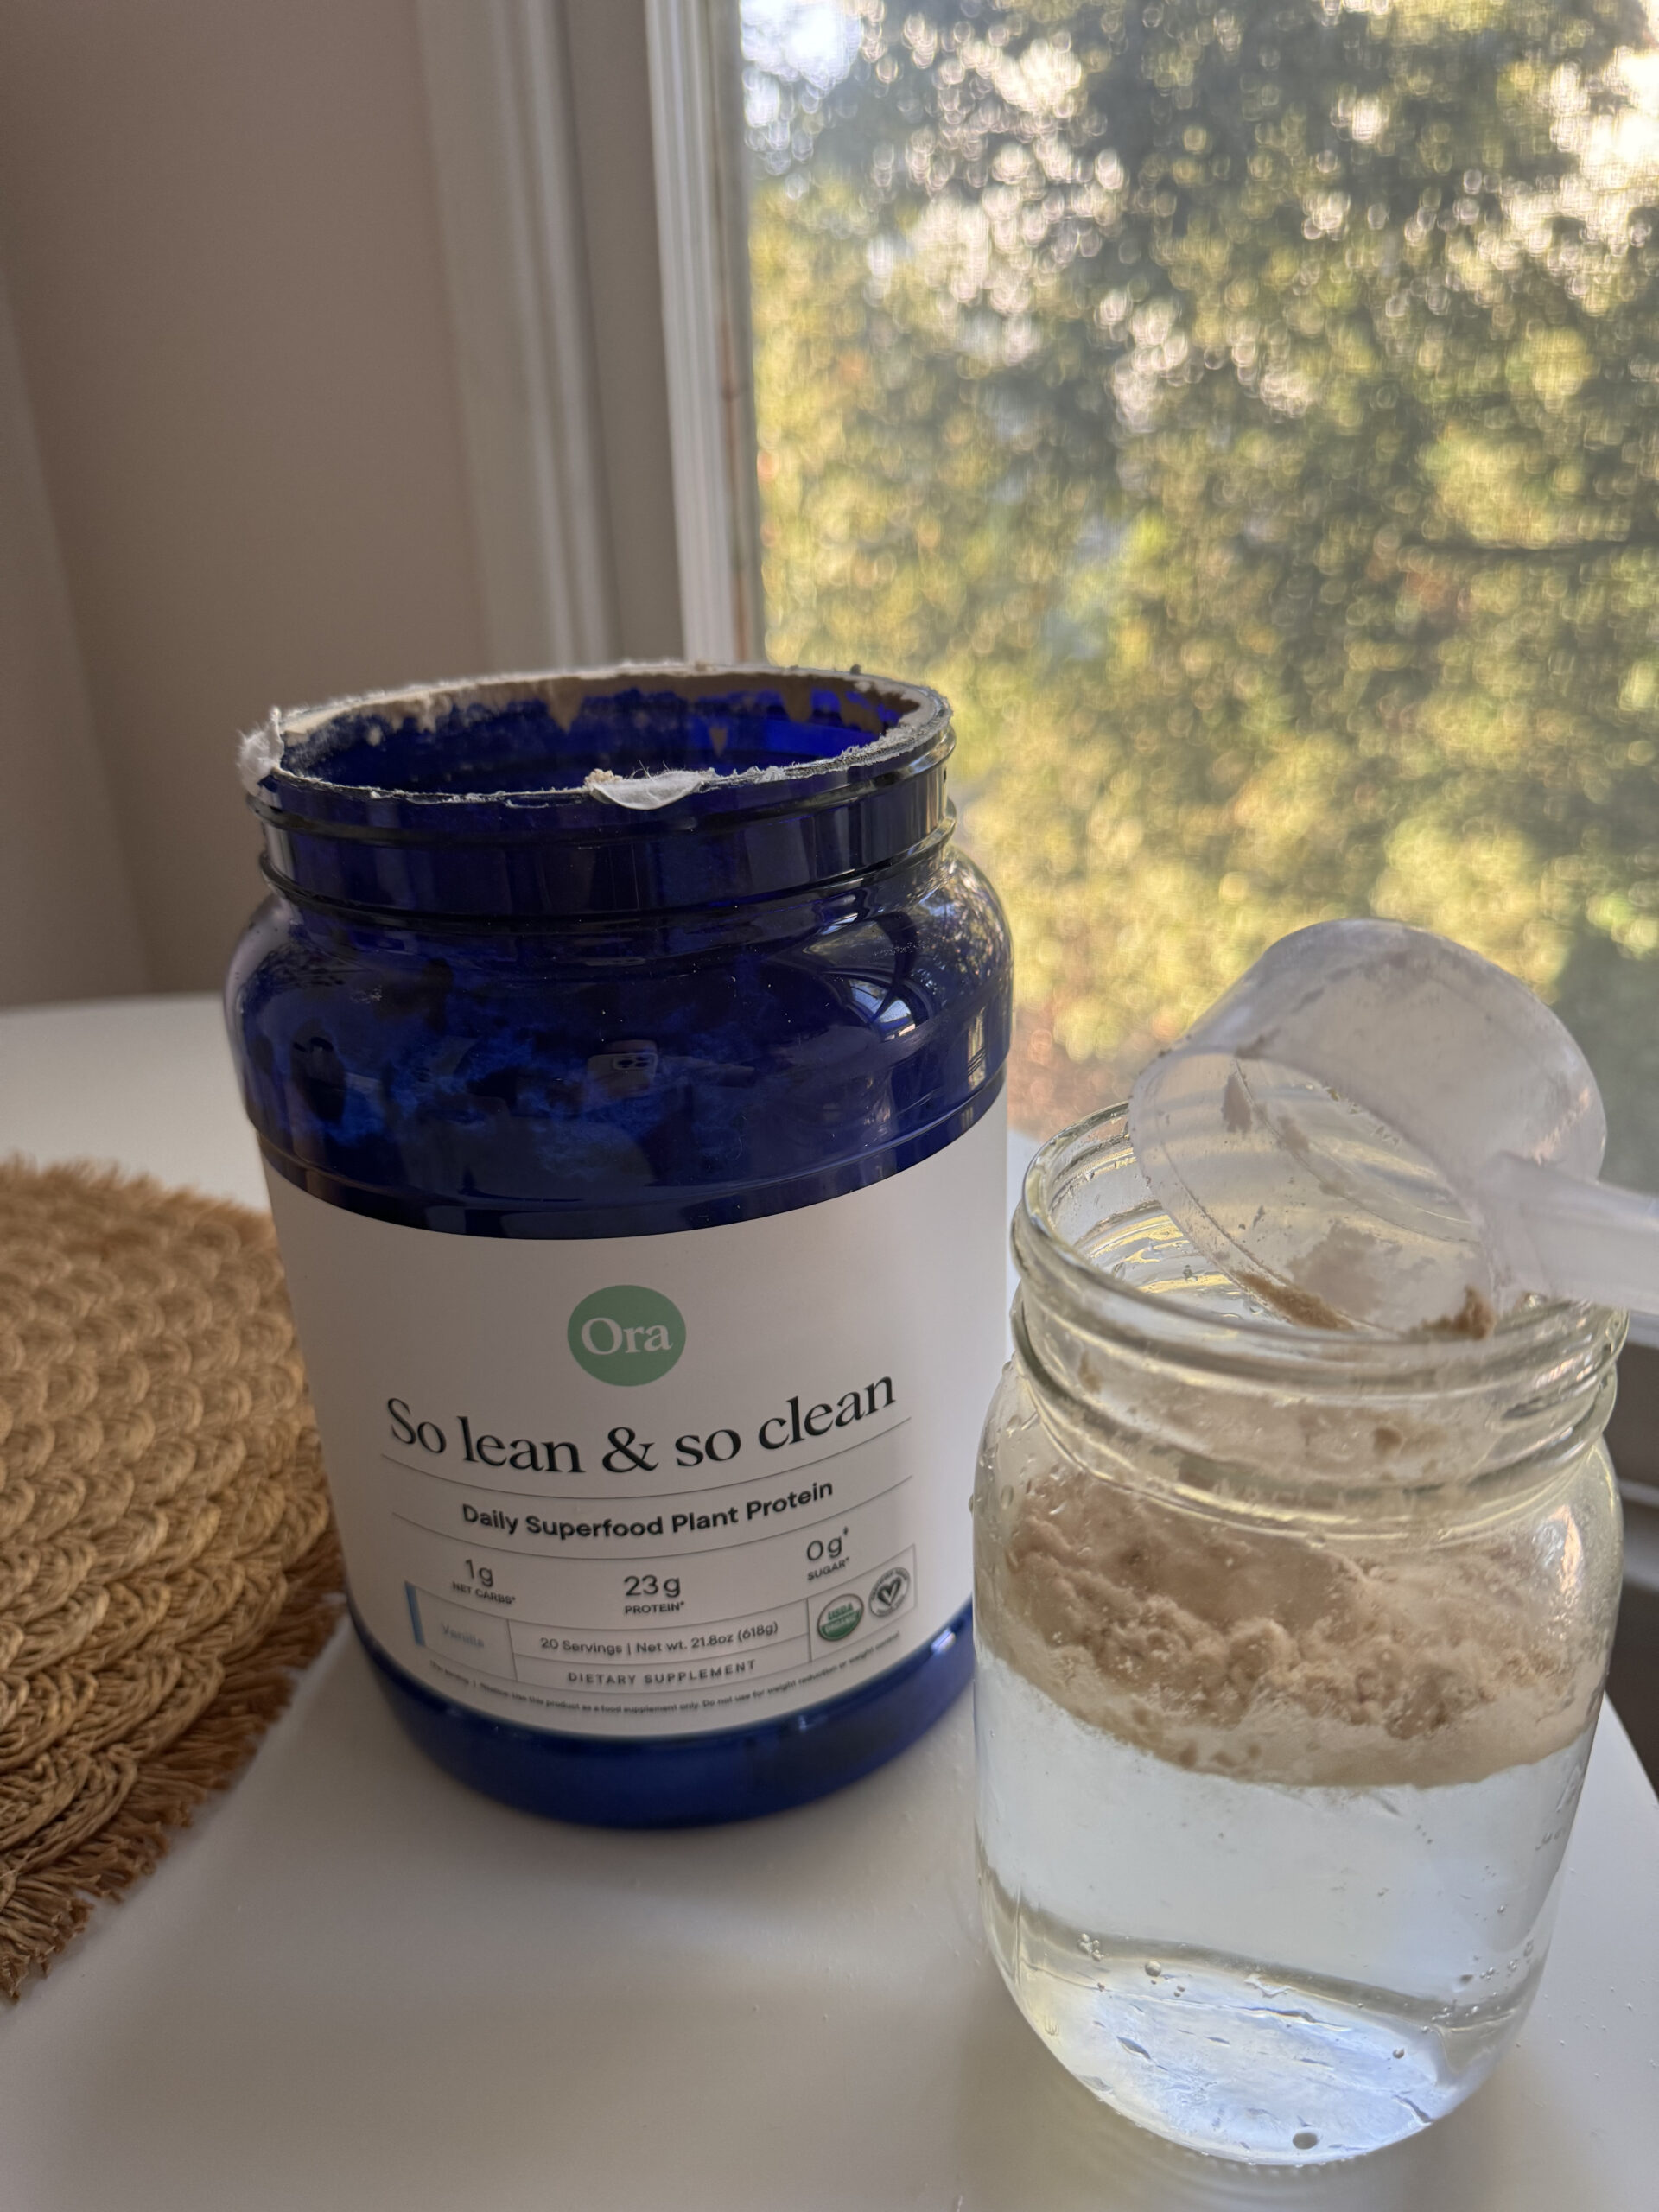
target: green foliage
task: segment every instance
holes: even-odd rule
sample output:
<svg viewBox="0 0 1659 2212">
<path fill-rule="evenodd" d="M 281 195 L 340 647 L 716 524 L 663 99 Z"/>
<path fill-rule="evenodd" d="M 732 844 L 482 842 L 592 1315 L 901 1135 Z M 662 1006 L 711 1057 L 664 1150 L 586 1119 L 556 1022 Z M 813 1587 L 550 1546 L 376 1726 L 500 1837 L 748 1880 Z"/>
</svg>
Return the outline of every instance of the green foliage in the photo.
<svg viewBox="0 0 1659 2212">
<path fill-rule="evenodd" d="M 879 666 L 935 680 L 957 704 L 968 830 L 1014 917 L 1021 1000 L 1046 1014 L 1070 1053 L 1131 1060 L 1169 1036 L 1281 931 L 1325 914 L 1374 911 L 1448 930 L 1574 1008 L 1575 976 L 1610 1090 L 1624 1030 L 1652 1027 L 1659 955 L 1659 54 L 1631 0 L 1156 1 L 1147 8 L 858 3 L 861 55 L 838 86 L 753 76 L 753 283 L 771 649 L 775 658 Z"/>
</svg>

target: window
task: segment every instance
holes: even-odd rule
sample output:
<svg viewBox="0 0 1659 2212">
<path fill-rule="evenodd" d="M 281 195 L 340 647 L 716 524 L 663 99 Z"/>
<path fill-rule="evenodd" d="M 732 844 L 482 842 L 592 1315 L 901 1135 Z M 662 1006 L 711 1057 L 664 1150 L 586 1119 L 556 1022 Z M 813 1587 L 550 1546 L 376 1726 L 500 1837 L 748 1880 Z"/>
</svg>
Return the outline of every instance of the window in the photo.
<svg viewBox="0 0 1659 2212">
<path fill-rule="evenodd" d="M 1058 0 L 742 0 L 751 285 L 767 643 L 773 658 L 880 667 L 936 681 L 957 707 L 965 837 L 1000 886 L 1017 932 L 1021 1040 L 1015 1112 L 1042 1127 L 1122 1093 L 1136 1066 L 1281 932 L 1322 916 L 1375 911 L 1450 932 L 1514 969 L 1557 1006 L 1597 1065 L 1613 1132 L 1609 1173 L 1659 1188 L 1659 44 L 1635 0 L 1161 0 L 1079 8 Z"/>
</svg>

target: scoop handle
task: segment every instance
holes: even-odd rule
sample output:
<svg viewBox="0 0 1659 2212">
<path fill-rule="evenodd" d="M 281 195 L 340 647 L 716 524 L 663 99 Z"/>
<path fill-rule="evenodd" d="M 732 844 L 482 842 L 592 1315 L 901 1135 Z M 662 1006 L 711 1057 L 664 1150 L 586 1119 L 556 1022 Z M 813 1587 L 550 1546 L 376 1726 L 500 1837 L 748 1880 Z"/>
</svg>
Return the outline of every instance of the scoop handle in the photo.
<svg viewBox="0 0 1659 2212">
<path fill-rule="evenodd" d="M 1590 1179 L 1510 1154 L 1497 1154 L 1481 1174 L 1479 1191 L 1483 1209 L 1515 1276 L 1522 1287 L 1563 1298 L 1659 1315 L 1659 1198 Z"/>
</svg>

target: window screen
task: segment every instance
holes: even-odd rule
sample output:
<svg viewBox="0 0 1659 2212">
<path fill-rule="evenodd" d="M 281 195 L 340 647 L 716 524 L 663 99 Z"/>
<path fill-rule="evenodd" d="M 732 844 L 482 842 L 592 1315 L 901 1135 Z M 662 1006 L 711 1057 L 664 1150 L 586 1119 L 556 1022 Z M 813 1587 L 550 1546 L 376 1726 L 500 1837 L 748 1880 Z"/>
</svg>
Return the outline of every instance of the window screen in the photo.
<svg viewBox="0 0 1659 2212">
<path fill-rule="evenodd" d="M 1137 6 L 742 0 L 753 307 L 769 651 L 777 660 L 874 666 L 937 682 L 957 707 L 963 833 L 1010 907 L 1020 963 L 1016 1115 L 1038 1128 L 1122 1094 L 1135 1070 L 1280 933 L 1325 915 L 1376 912 L 1451 932 L 1521 975 L 1562 1012 L 1598 1066 L 1613 1129 L 1609 1172 L 1659 1186 L 1659 43 L 1634 0 L 1152 0 Z"/>
</svg>

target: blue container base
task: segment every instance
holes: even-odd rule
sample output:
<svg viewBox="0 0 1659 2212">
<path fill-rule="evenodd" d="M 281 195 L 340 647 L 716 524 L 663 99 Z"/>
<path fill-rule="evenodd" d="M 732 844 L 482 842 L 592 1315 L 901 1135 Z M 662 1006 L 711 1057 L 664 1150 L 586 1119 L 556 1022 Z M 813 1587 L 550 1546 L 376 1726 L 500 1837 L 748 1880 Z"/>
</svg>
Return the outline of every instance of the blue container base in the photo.
<svg viewBox="0 0 1659 2212">
<path fill-rule="evenodd" d="M 870 1684 L 817 1707 L 755 1727 L 693 1737 L 608 1740 L 531 1730 L 498 1721 L 435 1694 L 398 1667 L 356 1621 L 384 1694 L 407 1734 L 444 1770 L 474 1789 L 526 1811 L 578 1823 L 614 1827 L 664 1827 L 709 1824 L 763 1815 L 827 1795 L 871 1771 L 915 1742 L 952 1704 L 972 1677 L 971 1607 L 966 1606 L 926 1646 Z"/>
</svg>

